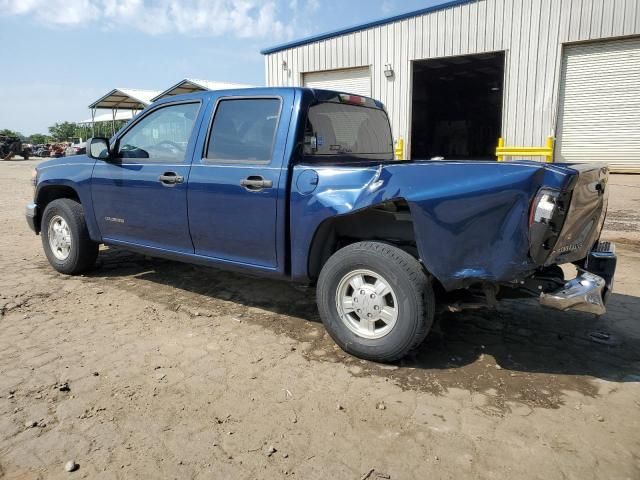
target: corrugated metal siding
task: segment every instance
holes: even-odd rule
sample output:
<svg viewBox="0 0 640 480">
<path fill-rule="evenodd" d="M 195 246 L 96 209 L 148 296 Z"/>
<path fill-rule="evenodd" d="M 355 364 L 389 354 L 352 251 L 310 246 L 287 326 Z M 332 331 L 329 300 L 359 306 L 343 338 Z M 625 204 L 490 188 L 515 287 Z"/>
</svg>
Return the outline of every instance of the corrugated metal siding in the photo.
<svg viewBox="0 0 640 480">
<path fill-rule="evenodd" d="M 326 89 L 333 89 L 364 96 L 371 96 L 371 79 L 369 67 L 360 67 L 356 68 L 303 73 L 303 85 L 311 88 Z"/>
<path fill-rule="evenodd" d="M 394 137 L 410 141 L 411 83 L 412 60 L 506 50 L 503 122 L 503 134 L 508 144 L 542 145 L 546 137 L 555 133 L 558 91 L 563 43 L 640 34 L 640 0 L 480 0 L 472 3 L 459 5 L 418 16 L 277 52 L 267 55 L 267 86 L 302 86 L 304 72 L 370 66 L 372 95 L 386 104 L 391 119 Z M 384 77 L 384 66 L 387 62 L 393 66 L 396 75 L 391 79 Z M 283 59 L 287 62 L 288 70 L 282 70 Z"/>
<path fill-rule="evenodd" d="M 578 162 L 587 160 L 607 162 L 613 170 L 640 169 L 640 38 L 573 45 L 565 48 L 560 88 L 558 140 L 556 151 L 556 161 Z"/>
</svg>

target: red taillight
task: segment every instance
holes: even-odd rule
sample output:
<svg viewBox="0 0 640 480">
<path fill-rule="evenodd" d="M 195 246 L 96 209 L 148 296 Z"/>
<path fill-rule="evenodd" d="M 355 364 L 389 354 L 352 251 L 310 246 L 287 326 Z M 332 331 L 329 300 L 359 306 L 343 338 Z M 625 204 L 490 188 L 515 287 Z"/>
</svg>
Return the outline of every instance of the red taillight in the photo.
<svg viewBox="0 0 640 480">
<path fill-rule="evenodd" d="M 365 105 L 366 103 L 366 98 L 361 96 L 345 94 L 340 94 L 339 97 L 341 102 L 344 103 L 352 104 L 357 105 Z"/>
</svg>

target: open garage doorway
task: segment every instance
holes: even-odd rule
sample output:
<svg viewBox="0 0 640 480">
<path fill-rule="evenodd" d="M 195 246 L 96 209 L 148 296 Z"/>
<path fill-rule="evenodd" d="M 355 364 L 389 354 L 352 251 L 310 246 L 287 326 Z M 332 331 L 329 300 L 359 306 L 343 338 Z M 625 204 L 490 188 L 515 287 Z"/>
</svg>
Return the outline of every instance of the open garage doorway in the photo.
<svg viewBox="0 0 640 480">
<path fill-rule="evenodd" d="M 446 159 L 479 160 L 495 159 L 495 150 L 501 130 L 504 69 L 504 52 L 460 56 L 416 61 L 413 65 L 413 80 L 411 154 L 411 159 L 427 159 L 442 157 Z"/>
</svg>

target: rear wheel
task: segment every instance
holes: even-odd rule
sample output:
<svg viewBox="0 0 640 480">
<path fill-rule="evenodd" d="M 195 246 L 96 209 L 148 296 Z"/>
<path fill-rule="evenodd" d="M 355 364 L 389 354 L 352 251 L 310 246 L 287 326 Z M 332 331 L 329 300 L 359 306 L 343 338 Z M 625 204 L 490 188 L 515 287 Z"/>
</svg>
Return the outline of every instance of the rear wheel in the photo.
<svg viewBox="0 0 640 480">
<path fill-rule="evenodd" d="M 335 253 L 322 268 L 317 287 L 317 299 L 320 315 L 327 331 L 343 350 L 361 358 L 384 362 L 394 361 L 404 356 L 423 341 L 432 325 L 434 314 L 434 296 L 431 284 L 418 260 L 394 246 L 377 242 L 360 242 L 348 246 Z"/>
<path fill-rule="evenodd" d="M 48 204 L 43 214 L 41 234 L 44 251 L 50 264 L 59 272 L 67 274 L 78 274 L 90 269 L 95 263 L 98 253 L 99 245 L 91 240 L 87 229 L 82 207 L 78 202 L 70 199 L 57 199 Z"/>
</svg>

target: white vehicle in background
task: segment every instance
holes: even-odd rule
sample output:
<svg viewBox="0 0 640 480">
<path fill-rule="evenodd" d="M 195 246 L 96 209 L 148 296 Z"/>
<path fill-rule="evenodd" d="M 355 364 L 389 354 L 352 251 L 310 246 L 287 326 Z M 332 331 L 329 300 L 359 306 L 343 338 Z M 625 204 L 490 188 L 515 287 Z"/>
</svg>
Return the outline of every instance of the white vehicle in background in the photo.
<svg viewBox="0 0 640 480">
<path fill-rule="evenodd" d="M 84 154 L 86 153 L 86 142 L 82 142 L 82 138 L 72 139 L 74 140 L 78 140 L 78 142 L 73 142 L 65 149 L 64 156 L 70 156 Z"/>
</svg>

